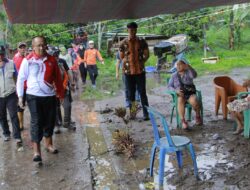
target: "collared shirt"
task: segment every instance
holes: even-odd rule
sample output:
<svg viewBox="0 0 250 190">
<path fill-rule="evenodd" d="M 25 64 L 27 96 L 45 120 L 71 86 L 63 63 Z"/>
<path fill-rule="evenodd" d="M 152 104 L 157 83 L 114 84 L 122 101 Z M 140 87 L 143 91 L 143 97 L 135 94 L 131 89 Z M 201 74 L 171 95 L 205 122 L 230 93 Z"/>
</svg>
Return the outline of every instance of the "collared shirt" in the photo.
<svg viewBox="0 0 250 190">
<path fill-rule="evenodd" d="M 193 69 L 190 68 L 185 71 L 183 76 L 181 76 L 181 82 L 182 80 L 183 84 L 187 84 L 188 85 L 193 84 L 193 79 L 197 77 L 197 72 Z M 168 88 L 171 90 L 180 90 L 181 85 L 179 81 L 178 74 L 178 72 L 175 72 L 172 76 L 168 84 Z"/>
<path fill-rule="evenodd" d="M 148 45 L 144 39 L 141 39 L 137 37 L 134 39 L 125 38 L 121 43 L 120 48 L 120 53 L 123 63 L 123 72 L 126 74 L 134 75 L 136 74 L 140 74 L 144 72 L 145 72 L 144 64 L 145 64 L 144 54 L 144 50 L 148 50 Z"/>
<path fill-rule="evenodd" d="M 46 55 L 43 57 L 38 57 L 35 53 L 31 53 L 27 58 L 24 58 L 19 71 L 17 83 L 17 92 L 18 96 L 23 96 L 24 90 L 24 81 L 27 80 L 27 89 L 26 93 L 29 94 L 37 96 L 54 96 L 56 93 L 59 98 L 63 98 L 64 96 L 64 92 L 60 71 L 57 63 L 54 57 L 50 56 L 51 55 Z"/>
</svg>

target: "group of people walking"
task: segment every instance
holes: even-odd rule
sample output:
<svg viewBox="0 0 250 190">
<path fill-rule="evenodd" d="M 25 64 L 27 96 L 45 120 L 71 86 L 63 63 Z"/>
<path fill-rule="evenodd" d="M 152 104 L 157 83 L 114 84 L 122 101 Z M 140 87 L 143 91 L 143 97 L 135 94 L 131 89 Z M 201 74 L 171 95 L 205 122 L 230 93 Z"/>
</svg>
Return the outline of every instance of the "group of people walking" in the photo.
<svg viewBox="0 0 250 190">
<path fill-rule="evenodd" d="M 91 81 L 92 88 L 96 88 L 96 79 L 98 75 L 97 59 L 104 65 L 104 61 L 99 51 L 95 49 L 93 41 L 87 41 L 86 33 L 82 33 L 84 34 L 73 40 L 71 49 L 67 50 L 62 44 L 58 48 L 48 45 L 45 37 L 41 36 L 34 37 L 32 40 L 32 51 L 27 53 L 27 44 L 23 42 L 18 43 L 18 52 L 14 55 L 13 60 L 7 58 L 4 46 L 0 46 L 0 124 L 3 131 L 4 141 L 10 141 L 10 132 L 7 117 L 7 109 L 9 113 L 12 126 L 12 132 L 18 147 L 22 147 L 22 137 L 21 132 L 24 128 L 24 110 L 27 103 L 30 114 L 30 133 L 33 149 L 33 162 L 42 162 L 41 142 L 44 137 L 46 151 L 55 154 L 59 152 L 54 146 L 52 137 L 54 133 L 60 133 L 60 125 L 71 130 L 76 130 L 75 123 L 71 118 L 71 113 L 72 91 L 78 89 L 78 72 L 79 70 L 83 86 L 86 82 L 87 70 Z M 122 68 L 127 90 L 128 106 L 131 110 L 135 99 L 136 88 L 138 90 L 143 110 L 143 119 L 148 120 L 148 113 L 146 107 L 148 103 L 146 92 L 146 81 L 144 65 L 149 56 L 148 46 L 145 40 L 136 36 L 137 28 L 137 24 L 133 22 L 127 25 L 129 36 L 121 44 L 119 54 L 123 63 L 124 63 Z M 62 104 L 64 111 L 64 117 L 62 120 L 61 109 Z"/>
<path fill-rule="evenodd" d="M 33 162 L 42 162 L 41 142 L 44 137 L 45 144 L 45 150 L 50 153 L 55 154 L 59 152 L 54 146 L 52 137 L 54 133 L 60 133 L 60 125 L 71 130 L 76 130 L 75 123 L 71 118 L 71 108 L 72 96 L 71 92 L 76 90 L 79 65 L 83 65 L 89 72 L 92 84 L 95 88 L 95 81 L 97 76 L 96 57 L 104 64 L 104 62 L 98 50 L 94 49 L 94 43 L 90 42 L 86 51 L 80 54 L 81 44 L 75 44 L 72 49 L 72 52 L 68 51 L 64 46 L 54 47 L 48 45 L 45 37 L 41 36 L 37 36 L 32 39 L 32 51 L 27 53 L 27 44 L 23 42 L 18 43 L 18 52 L 14 55 L 13 60 L 7 58 L 4 46 L 0 46 L 0 124 L 3 131 L 4 141 L 9 141 L 11 136 L 7 116 L 7 109 L 9 113 L 12 126 L 12 132 L 18 148 L 23 148 L 21 131 L 24 129 L 24 114 L 25 104 L 27 104 L 30 112 L 30 135 L 33 148 Z M 64 117 L 62 120 L 61 109 L 62 104 L 64 111 Z"/>
</svg>

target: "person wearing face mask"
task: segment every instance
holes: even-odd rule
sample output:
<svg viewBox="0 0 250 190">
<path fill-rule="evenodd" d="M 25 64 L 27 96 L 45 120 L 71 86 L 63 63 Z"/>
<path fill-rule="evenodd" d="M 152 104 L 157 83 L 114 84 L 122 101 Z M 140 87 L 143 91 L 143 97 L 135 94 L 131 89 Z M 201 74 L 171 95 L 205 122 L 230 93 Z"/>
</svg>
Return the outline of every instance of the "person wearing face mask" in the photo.
<svg viewBox="0 0 250 190">
<path fill-rule="evenodd" d="M 57 62 L 54 57 L 46 53 L 47 45 L 45 37 L 41 36 L 37 36 L 32 39 L 32 44 L 33 52 L 23 59 L 18 75 L 17 84 L 17 92 L 19 100 L 18 102 L 20 107 L 23 107 L 24 81 L 27 81 L 26 99 L 30 112 L 31 117 L 30 126 L 31 139 L 33 146 L 33 162 L 42 162 L 42 157 L 40 144 L 44 136 L 45 139 L 45 150 L 50 153 L 55 154 L 59 151 L 54 147 L 52 138 L 53 134 L 54 127 L 56 114 L 56 96 L 62 101 L 64 98 L 64 91 L 63 84 L 59 67 Z"/>
<path fill-rule="evenodd" d="M 9 141 L 11 132 L 10 132 L 8 123 L 7 118 L 7 109 L 8 111 L 11 119 L 13 136 L 16 141 L 17 146 L 18 148 L 22 146 L 22 141 L 19 124 L 17 113 L 17 105 L 16 86 L 16 82 L 17 72 L 14 63 L 10 60 L 5 57 L 5 50 L 4 46 L 0 46 L 0 124 L 3 131 L 4 141 Z"/>
<path fill-rule="evenodd" d="M 89 43 L 89 49 L 86 50 L 84 54 L 84 59 L 85 67 L 86 65 L 91 81 L 93 89 L 94 88 L 96 88 L 96 79 L 98 75 L 98 69 L 96 64 L 97 60 L 97 57 L 101 64 L 104 64 L 104 61 L 100 53 L 97 49 L 94 48 L 94 41 L 90 40 Z"/>
<path fill-rule="evenodd" d="M 26 43 L 22 42 L 19 42 L 18 45 L 18 49 L 17 47 L 18 52 L 14 55 L 13 60 L 14 63 L 16 67 L 18 73 L 22 62 L 26 55 L 26 50 L 27 46 Z M 22 131 L 24 128 L 23 121 L 24 123 L 24 109 L 22 109 L 19 105 L 18 107 L 18 114 L 17 112 L 18 116 L 20 129 Z M 23 104 L 25 105 L 26 93 L 26 85 L 25 85 L 23 100 Z"/>
</svg>

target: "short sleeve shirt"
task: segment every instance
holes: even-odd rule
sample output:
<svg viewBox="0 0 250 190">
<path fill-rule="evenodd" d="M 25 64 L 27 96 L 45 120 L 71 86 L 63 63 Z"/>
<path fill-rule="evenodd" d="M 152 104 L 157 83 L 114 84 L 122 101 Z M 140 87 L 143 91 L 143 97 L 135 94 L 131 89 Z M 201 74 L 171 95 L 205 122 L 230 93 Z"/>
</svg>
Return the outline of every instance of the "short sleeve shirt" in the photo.
<svg viewBox="0 0 250 190">
<path fill-rule="evenodd" d="M 120 49 L 118 50 L 124 54 L 124 58 L 122 59 L 123 63 L 123 70 L 124 74 L 134 75 L 143 73 L 144 71 L 145 73 L 144 63 L 145 65 L 144 54 L 144 50 L 148 49 L 148 45 L 146 41 L 137 37 L 134 39 L 130 39 L 126 38 L 121 42 Z"/>
</svg>

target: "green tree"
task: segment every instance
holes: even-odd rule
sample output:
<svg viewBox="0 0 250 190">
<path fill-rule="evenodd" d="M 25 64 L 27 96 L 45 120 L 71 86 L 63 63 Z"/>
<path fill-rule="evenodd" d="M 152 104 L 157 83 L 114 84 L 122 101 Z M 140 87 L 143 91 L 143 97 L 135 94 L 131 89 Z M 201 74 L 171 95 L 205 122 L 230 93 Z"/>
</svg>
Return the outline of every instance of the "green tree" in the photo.
<svg viewBox="0 0 250 190">
<path fill-rule="evenodd" d="M 15 25 L 12 25 L 10 33 L 11 33 L 9 40 L 13 45 L 16 44 L 21 41 L 26 41 L 24 42 L 30 43 L 32 38 L 36 36 L 41 35 L 46 36 L 49 44 L 57 45 L 60 44 L 65 44 L 65 45 L 69 44 L 69 43 L 72 38 L 72 36 L 70 32 L 68 32 L 69 29 L 63 24 L 54 24 L 42 25 L 32 24 L 28 25 L 19 24 Z"/>
</svg>

